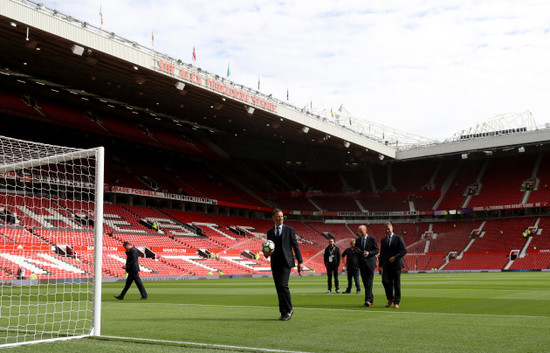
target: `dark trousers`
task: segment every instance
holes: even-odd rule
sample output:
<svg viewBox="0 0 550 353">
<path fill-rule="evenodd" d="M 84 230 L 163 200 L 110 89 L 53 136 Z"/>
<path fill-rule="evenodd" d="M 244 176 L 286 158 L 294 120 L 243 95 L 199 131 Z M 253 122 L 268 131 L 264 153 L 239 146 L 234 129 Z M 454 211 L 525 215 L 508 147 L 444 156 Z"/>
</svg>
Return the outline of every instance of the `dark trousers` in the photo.
<svg viewBox="0 0 550 353">
<path fill-rule="evenodd" d="M 279 305 L 279 310 L 282 316 L 292 310 L 292 306 L 291 297 L 288 285 L 291 269 L 285 266 L 280 266 L 278 267 L 272 267 L 272 272 L 275 285 L 277 293 Z"/>
<path fill-rule="evenodd" d="M 360 271 L 363 284 L 365 291 L 365 301 L 373 303 L 374 302 L 373 291 L 373 284 L 374 270 L 369 267 L 369 266 L 364 265 L 360 267 Z"/>
<path fill-rule="evenodd" d="M 356 289 L 358 292 L 362 289 L 361 288 L 359 280 L 359 272 L 358 268 L 353 268 L 348 267 L 347 269 L 347 273 L 348 285 L 346 291 L 347 292 L 351 292 L 352 286 L 352 280 L 354 280 Z"/>
<path fill-rule="evenodd" d="M 136 285 L 138 288 L 141 295 L 141 297 L 147 298 L 148 296 L 141 279 L 139 275 L 139 273 L 128 273 L 128 275 L 125 286 L 121 293 L 119 297 L 123 298 L 133 282 L 135 281 Z"/>
<path fill-rule="evenodd" d="M 382 283 L 384 287 L 386 295 L 387 301 L 392 300 L 396 304 L 400 304 L 401 295 L 401 291 L 400 280 L 401 270 L 389 269 L 391 270 L 383 270 L 382 277 Z"/>
<path fill-rule="evenodd" d="M 332 289 L 332 278 L 334 274 L 334 276 L 335 290 L 339 290 L 338 268 L 339 267 L 330 266 L 328 267 L 327 268 L 327 274 L 328 290 L 331 291 Z"/>
</svg>

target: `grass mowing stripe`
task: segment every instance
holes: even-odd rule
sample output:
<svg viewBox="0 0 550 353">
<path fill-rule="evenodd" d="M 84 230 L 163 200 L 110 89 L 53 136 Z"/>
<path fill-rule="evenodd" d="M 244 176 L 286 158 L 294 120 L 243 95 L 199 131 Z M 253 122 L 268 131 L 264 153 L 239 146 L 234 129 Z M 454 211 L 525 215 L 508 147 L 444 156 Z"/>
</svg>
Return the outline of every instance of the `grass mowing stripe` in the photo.
<svg viewBox="0 0 550 353">
<path fill-rule="evenodd" d="M 537 318 L 550 319 L 548 316 L 524 315 L 496 314 L 457 313 L 429 312 L 419 312 L 390 309 L 386 310 L 360 309 L 343 309 L 339 308 L 313 307 L 299 307 L 295 306 L 294 310 L 317 310 L 328 311 L 351 312 L 357 312 L 362 311 L 367 312 L 391 314 L 391 315 L 402 314 L 434 315 L 466 316 L 493 317 L 522 318 Z M 210 307 L 237 308 L 279 308 L 274 306 L 257 306 L 235 305 L 202 304 L 196 304 L 174 303 L 169 304 L 165 303 L 145 303 L 139 305 L 151 305 L 174 306 Z"/>
</svg>

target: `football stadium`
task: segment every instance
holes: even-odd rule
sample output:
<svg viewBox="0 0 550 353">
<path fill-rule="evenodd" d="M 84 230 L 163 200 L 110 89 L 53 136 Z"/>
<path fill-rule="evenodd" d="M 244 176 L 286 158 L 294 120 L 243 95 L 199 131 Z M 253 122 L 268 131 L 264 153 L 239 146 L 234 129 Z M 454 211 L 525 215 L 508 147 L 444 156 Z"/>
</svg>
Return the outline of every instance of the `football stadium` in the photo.
<svg viewBox="0 0 550 353">
<path fill-rule="evenodd" d="M 0 115 L 2 119 L 0 185 L 0 347 L 15 352 L 419 352 L 542 352 L 550 347 L 550 125 L 539 126 L 529 111 L 505 115 L 464 130 L 441 142 L 352 117 L 346 109 L 323 111 L 298 107 L 144 45 L 31 0 L 1 0 L 0 5 Z M 374 279 L 374 304 L 365 307 L 362 293 L 326 294 L 327 274 L 323 254 L 330 238 L 343 252 L 363 224 L 380 244 L 387 221 L 406 244 L 401 280 L 403 296 L 399 309 L 385 306 L 386 297 L 377 268 Z M 295 312 L 290 322 L 277 321 L 278 307 L 270 261 L 260 253 L 275 209 L 283 210 L 286 225 L 294 228 L 303 259 L 303 271 L 292 270 L 289 284 Z M 140 274 L 148 294 L 144 301 L 134 284 L 121 302 L 116 299 L 126 280 L 126 241 L 138 249 Z M 340 291 L 346 289 L 346 269 L 340 263 Z"/>
</svg>

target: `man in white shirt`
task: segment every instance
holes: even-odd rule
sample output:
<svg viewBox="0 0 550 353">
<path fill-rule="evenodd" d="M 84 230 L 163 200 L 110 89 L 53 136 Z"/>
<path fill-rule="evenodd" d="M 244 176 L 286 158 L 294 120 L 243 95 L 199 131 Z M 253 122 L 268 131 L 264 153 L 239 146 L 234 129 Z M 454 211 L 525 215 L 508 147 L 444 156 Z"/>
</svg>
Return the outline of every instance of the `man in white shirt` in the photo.
<svg viewBox="0 0 550 353">
<path fill-rule="evenodd" d="M 272 240 L 275 245 L 274 251 L 267 253 L 263 253 L 266 258 L 271 256 L 271 267 L 274 281 L 277 292 L 279 304 L 279 310 L 281 314 L 278 320 L 285 321 L 290 320 L 293 314 L 293 310 L 290 293 L 288 285 L 291 270 L 295 265 L 294 254 L 298 262 L 298 270 L 301 271 L 303 267 L 303 261 L 293 228 L 289 226 L 283 225 L 284 219 L 283 211 L 275 208 L 273 215 L 274 226 L 267 231 L 267 239 Z"/>
<path fill-rule="evenodd" d="M 401 270 L 403 267 L 402 259 L 407 252 L 403 238 L 393 232 L 393 226 L 391 222 L 386 222 L 384 226 L 386 236 L 381 241 L 380 262 L 379 266 L 382 270 L 382 281 L 388 302 L 385 306 L 389 307 L 393 305 L 394 308 L 399 308 L 401 297 L 401 289 L 400 280 Z"/>
</svg>

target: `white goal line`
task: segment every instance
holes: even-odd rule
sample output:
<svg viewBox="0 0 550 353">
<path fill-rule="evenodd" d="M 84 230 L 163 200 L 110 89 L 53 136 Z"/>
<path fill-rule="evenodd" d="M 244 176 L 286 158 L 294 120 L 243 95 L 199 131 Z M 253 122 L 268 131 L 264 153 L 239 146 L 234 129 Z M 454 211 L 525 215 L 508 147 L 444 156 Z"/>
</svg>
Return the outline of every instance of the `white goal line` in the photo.
<svg viewBox="0 0 550 353">
<path fill-rule="evenodd" d="M 102 335 L 101 338 L 140 342 L 160 343 L 179 344 L 183 346 L 188 346 L 205 347 L 223 350 L 224 351 L 228 349 L 235 350 L 244 351 L 242 350 L 257 352 L 257 351 L 262 352 L 285 353 L 311 353 L 313 352 L 298 351 L 275 349 L 253 347 L 241 346 L 228 345 L 216 344 L 202 343 L 181 341 L 163 340 L 154 339 L 138 338 L 129 337 L 107 336 Z"/>
</svg>

